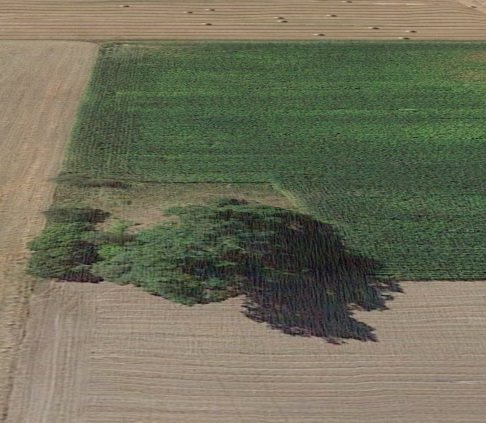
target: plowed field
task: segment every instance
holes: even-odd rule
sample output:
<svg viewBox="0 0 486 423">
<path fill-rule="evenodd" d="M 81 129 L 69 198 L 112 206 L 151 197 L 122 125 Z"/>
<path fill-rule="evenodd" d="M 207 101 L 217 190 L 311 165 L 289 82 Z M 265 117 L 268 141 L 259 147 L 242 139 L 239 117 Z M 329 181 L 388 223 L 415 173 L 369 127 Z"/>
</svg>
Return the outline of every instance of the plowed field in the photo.
<svg viewBox="0 0 486 423">
<path fill-rule="evenodd" d="M 87 81 L 97 48 L 95 44 L 63 42 L 0 42 L 0 248 L 0 419 L 5 407 L 11 378 L 12 358 L 16 355 L 18 343 L 21 337 L 24 319 L 27 313 L 26 306 L 32 283 L 24 272 L 25 260 L 27 252 L 26 245 L 43 227 L 44 221 L 41 211 L 47 208 L 52 200 L 54 185 L 51 180 L 59 170 L 63 154 L 63 148 L 69 134 L 82 91 Z"/>
<path fill-rule="evenodd" d="M 34 296 L 7 423 L 251 423 L 289 422 L 296 423 L 426 423 L 483 423 L 486 412 L 486 284 L 482 282 L 401 283 L 405 294 L 398 294 L 386 312 L 358 312 L 355 317 L 375 327 L 379 342 L 354 341 L 338 346 L 316 339 L 288 336 L 248 319 L 239 312 L 240 299 L 190 308 L 155 297 L 129 286 L 52 283 Z"/>
</svg>

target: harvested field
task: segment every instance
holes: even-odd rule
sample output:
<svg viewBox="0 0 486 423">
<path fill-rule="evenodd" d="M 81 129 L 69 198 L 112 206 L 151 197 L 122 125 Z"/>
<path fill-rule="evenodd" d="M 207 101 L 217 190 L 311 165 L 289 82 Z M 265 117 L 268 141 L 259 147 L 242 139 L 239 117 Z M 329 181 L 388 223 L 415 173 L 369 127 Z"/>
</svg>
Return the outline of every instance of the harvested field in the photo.
<svg viewBox="0 0 486 423">
<path fill-rule="evenodd" d="M 375 327 L 378 343 L 353 341 L 337 346 L 316 339 L 287 336 L 245 318 L 240 312 L 238 298 L 223 303 L 187 308 L 147 294 L 129 286 L 51 283 L 32 297 L 31 312 L 7 423 L 113 423 L 130 422 L 199 423 L 288 422 L 299 423 L 404 422 L 482 423 L 486 414 L 486 284 L 482 282 L 433 282 L 401 284 L 405 292 L 389 303 L 390 310 L 382 312 L 358 312 L 355 317 Z"/>
<path fill-rule="evenodd" d="M 482 13 L 483 8 L 477 0 L 467 0 L 463 3 L 456 0 L 427 0 L 405 1 L 366 0 L 340 1 L 303 0 L 297 1 L 277 0 L 233 2 L 228 0 L 142 1 L 136 0 L 123 3 L 119 1 L 41 0 L 19 2 L 15 0 L 0 0 L 0 38 L 7 39 L 210 39 L 311 39 L 322 33 L 325 38 L 348 39 L 395 39 L 405 36 L 415 39 L 449 39 L 468 40 L 486 39 L 486 14 Z M 416 30 L 416 33 L 405 34 L 405 30 Z M 380 29 L 376 30 L 368 28 L 375 26 Z"/>
<path fill-rule="evenodd" d="M 12 358 L 17 354 L 17 347 L 22 335 L 27 300 L 30 293 L 32 281 L 24 273 L 26 245 L 42 228 L 44 221 L 41 211 L 47 208 L 52 200 L 54 185 L 50 180 L 59 170 L 63 154 L 63 147 L 68 137 L 81 94 L 86 82 L 97 48 L 95 44 L 67 42 L 7 42 L 0 42 L 0 179 L 0 349 L 0 421 L 5 409 L 11 376 Z"/>
</svg>

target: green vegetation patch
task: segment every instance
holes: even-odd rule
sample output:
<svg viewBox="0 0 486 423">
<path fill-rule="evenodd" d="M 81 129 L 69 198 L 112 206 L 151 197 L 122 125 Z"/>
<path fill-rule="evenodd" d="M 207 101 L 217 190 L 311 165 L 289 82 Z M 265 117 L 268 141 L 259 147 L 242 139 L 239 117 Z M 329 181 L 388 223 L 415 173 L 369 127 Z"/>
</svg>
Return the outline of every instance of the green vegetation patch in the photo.
<svg viewBox="0 0 486 423">
<path fill-rule="evenodd" d="M 28 271 L 34 275 L 46 278 L 55 278 L 72 281 L 98 282 L 101 278 L 93 274 L 90 266 L 98 260 L 98 247 L 93 241 L 93 235 L 95 231 L 95 224 L 103 221 L 108 216 L 103 211 L 96 209 L 73 207 L 54 207 L 46 212 L 47 226 L 39 236 L 28 245 L 32 253 L 28 266 Z"/>
<path fill-rule="evenodd" d="M 270 182 L 295 196 L 314 217 L 335 225 L 350 247 L 385 264 L 382 272 L 404 279 L 461 279 L 486 278 L 485 172 L 486 142 L 486 83 L 484 65 L 485 43 L 375 42 L 198 43 L 160 43 L 110 44 L 102 48 L 79 118 L 65 166 L 65 175 L 80 184 L 111 184 L 115 181 L 194 182 Z"/>
<path fill-rule="evenodd" d="M 51 211 L 48 215 L 63 216 L 55 222 L 50 222 L 46 230 L 30 245 L 34 251 L 30 264 L 31 272 L 37 275 L 77 281 L 98 281 L 102 279 L 122 284 L 134 284 L 153 294 L 187 305 L 210 303 L 241 295 L 245 295 L 244 312 L 248 317 L 289 334 L 322 337 L 329 339 L 352 338 L 363 340 L 375 340 L 373 328 L 352 318 L 352 309 L 383 309 L 390 292 L 400 290 L 393 281 L 375 277 L 380 265 L 376 261 L 349 252 L 333 228 L 307 215 L 276 207 L 249 203 L 243 200 L 224 199 L 208 205 L 175 208 L 167 212 L 176 216 L 177 220 L 158 225 L 137 233 L 130 233 L 128 222 L 119 222 L 104 231 L 96 230 L 82 218 L 88 210 L 90 215 L 107 216 L 95 210 L 71 208 Z M 65 218 L 69 213 L 73 214 L 71 220 Z"/>
</svg>

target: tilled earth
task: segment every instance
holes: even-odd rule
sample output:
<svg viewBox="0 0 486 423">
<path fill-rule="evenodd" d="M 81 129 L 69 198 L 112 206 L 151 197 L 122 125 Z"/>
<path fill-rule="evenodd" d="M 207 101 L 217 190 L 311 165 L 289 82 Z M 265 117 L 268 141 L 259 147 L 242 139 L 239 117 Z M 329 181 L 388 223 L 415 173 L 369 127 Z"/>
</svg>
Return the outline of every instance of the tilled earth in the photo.
<svg viewBox="0 0 486 423">
<path fill-rule="evenodd" d="M 241 298 L 219 303 L 186 307 L 152 296 L 134 287 L 109 284 L 51 283 L 34 295 L 31 304 L 31 312 L 13 391 L 8 423 L 254 423 L 290 422 L 295 423 L 420 423 L 431 422 L 454 423 L 483 423 L 486 409 L 486 284 L 482 282 L 429 282 L 402 282 L 404 292 L 388 303 L 390 310 L 356 313 L 355 318 L 374 327 L 378 342 L 349 341 L 342 345 L 333 345 L 321 339 L 286 335 L 247 318 L 240 312 Z"/>
<path fill-rule="evenodd" d="M 0 247 L 0 416 L 6 413 L 6 402 L 12 379 L 12 366 L 22 334 L 32 282 L 25 274 L 24 270 L 27 253 L 26 245 L 43 227 L 44 221 L 42 213 L 51 203 L 54 187 L 52 180 L 58 173 L 63 156 L 64 147 L 69 135 L 82 92 L 86 84 L 97 49 L 96 44 L 73 42 L 45 42 L 1 41 L 0 47 Z"/>
</svg>

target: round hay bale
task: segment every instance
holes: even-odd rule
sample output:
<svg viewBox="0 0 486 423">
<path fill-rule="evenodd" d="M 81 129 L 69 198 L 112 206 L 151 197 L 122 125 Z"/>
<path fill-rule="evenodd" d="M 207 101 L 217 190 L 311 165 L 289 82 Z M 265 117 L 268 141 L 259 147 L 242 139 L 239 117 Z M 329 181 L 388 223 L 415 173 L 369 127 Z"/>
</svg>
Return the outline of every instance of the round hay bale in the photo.
<svg viewBox="0 0 486 423">
<path fill-rule="evenodd" d="M 410 38 L 408 37 L 397 37 L 401 40 L 410 40 Z"/>
<path fill-rule="evenodd" d="M 352 3 L 352 0 L 343 0 L 342 3 Z"/>
<path fill-rule="evenodd" d="M 209 11 L 215 11 L 215 9 L 213 8 L 207 8 L 204 10 Z"/>
<path fill-rule="evenodd" d="M 206 22 L 201 24 L 204 26 L 212 26 L 212 23 Z"/>
<path fill-rule="evenodd" d="M 122 8 L 126 8 L 130 7 L 130 6 L 126 4 L 122 4 L 118 6 Z"/>
<path fill-rule="evenodd" d="M 184 11 L 185 14 L 191 14 L 194 12 L 192 11 Z"/>
<path fill-rule="evenodd" d="M 272 18 L 280 20 L 286 19 L 283 17 L 279 16 L 275 16 Z"/>
<path fill-rule="evenodd" d="M 337 15 L 335 14 L 328 14 L 325 16 L 330 17 L 337 17 Z"/>
<path fill-rule="evenodd" d="M 376 30 L 381 29 L 379 27 L 375 26 L 369 26 L 368 29 Z"/>
<path fill-rule="evenodd" d="M 415 33 L 418 31 L 414 30 L 407 30 L 404 32 L 409 33 Z"/>
<path fill-rule="evenodd" d="M 288 21 L 284 19 L 281 19 L 277 21 L 280 23 L 287 23 Z"/>
<path fill-rule="evenodd" d="M 315 36 L 322 37 L 326 35 L 323 33 L 316 33 L 312 34 Z"/>
</svg>

